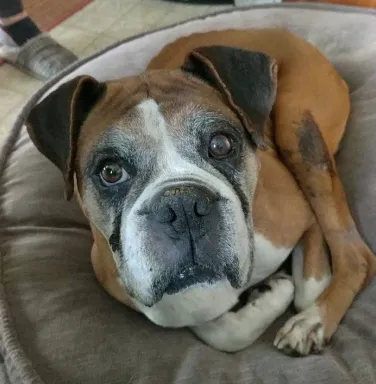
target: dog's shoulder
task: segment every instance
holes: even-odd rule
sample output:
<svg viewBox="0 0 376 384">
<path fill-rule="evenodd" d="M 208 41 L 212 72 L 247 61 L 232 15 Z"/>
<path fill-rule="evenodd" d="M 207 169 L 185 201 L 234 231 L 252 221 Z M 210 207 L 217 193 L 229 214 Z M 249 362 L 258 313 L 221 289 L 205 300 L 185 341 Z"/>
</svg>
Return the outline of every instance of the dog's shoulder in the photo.
<svg viewBox="0 0 376 384">
<path fill-rule="evenodd" d="M 284 165 L 276 151 L 272 150 L 266 151 L 259 151 L 258 155 L 260 163 L 260 168 L 253 206 L 253 213 L 255 232 L 265 237 L 277 247 L 293 247 L 296 241 L 310 225 L 313 220 L 313 214 L 307 201 L 289 169 Z"/>
</svg>

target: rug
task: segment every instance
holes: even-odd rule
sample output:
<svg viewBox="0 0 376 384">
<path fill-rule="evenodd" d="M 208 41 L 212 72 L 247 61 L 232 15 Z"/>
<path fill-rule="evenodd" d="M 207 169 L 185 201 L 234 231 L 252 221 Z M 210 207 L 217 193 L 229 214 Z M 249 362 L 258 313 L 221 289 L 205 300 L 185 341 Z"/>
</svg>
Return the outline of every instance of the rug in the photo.
<svg viewBox="0 0 376 384">
<path fill-rule="evenodd" d="M 94 0 L 24 0 L 24 5 L 25 9 L 29 14 L 30 16 L 43 31 L 48 31 L 57 25 L 61 23 L 66 19 L 93 1 Z"/>
<path fill-rule="evenodd" d="M 292 3 L 324 3 L 341 5 L 354 6 L 361 7 L 376 8 L 376 0 L 235 0 L 235 6 L 249 6 L 257 4 L 257 5 L 262 4 L 279 3 L 283 2 Z"/>
</svg>

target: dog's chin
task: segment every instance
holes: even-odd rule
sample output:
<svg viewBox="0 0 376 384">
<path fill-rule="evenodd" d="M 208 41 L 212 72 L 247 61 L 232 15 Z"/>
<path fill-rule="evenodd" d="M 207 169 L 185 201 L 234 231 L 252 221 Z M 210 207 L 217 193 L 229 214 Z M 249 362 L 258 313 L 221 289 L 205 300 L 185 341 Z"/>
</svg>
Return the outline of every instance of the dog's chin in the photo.
<svg viewBox="0 0 376 384">
<path fill-rule="evenodd" d="M 211 283 L 195 283 L 172 294 L 164 294 L 161 299 L 151 306 L 146 306 L 138 302 L 138 309 L 150 320 L 157 325 L 164 327 L 172 327 L 176 328 L 180 327 L 195 326 L 212 320 L 216 318 L 229 310 L 238 303 L 239 296 L 244 290 L 244 288 L 238 289 L 233 288 L 226 278 L 223 278 Z"/>
<path fill-rule="evenodd" d="M 242 291 L 247 285 L 251 272 L 251 262 L 247 265 L 242 265 L 243 270 L 239 270 L 238 261 L 237 260 L 228 263 L 217 268 L 196 264 L 185 265 L 181 269 L 156 277 L 151 287 L 147 290 L 148 294 L 144 295 L 138 289 L 126 289 L 136 301 L 146 307 L 153 307 L 168 296 L 173 296 L 177 294 L 182 294 L 191 289 L 214 290 L 217 285 L 225 283 L 231 290 Z"/>
<path fill-rule="evenodd" d="M 184 268 L 179 272 L 171 277 L 169 283 L 160 298 L 161 299 L 164 294 L 172 295 L 182 291 L 194 285 L 201 284 L 209 286 L 226 279 L 234 289 L 240 289 L 244 283 L 244 278 L 242 279 L 239 273 L 232 270 L 228 267 L 225 267 L 223 271 L 219 271 L 205 266 L 193 265 Z"/>
</svg>

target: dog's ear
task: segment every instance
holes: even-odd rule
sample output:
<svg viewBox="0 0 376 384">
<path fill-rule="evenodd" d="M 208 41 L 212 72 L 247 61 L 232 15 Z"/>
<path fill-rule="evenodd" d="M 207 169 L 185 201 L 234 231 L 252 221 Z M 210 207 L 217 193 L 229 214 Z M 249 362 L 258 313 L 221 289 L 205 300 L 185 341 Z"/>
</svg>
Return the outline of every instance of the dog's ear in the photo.
<svg viewBox="0 0 376 384">
<path fill-rule="evenodd" d="M 62 85 L 44 99 L 32 109 L 26 121 L 27 130 L 37 149 L 58 167 L 62 171 L 66 185 L 65 192 L 65 196 L 67 200 L 71 199 L 74 187 L 73 179 L 76 150 L 80 129 L 91 110 L 103 95 L 106 89 L 105 83 L 100 83 L 92 77 L 86 76 L 80 76 Z"/>
<path fill-rule="evenodd" d="M 221 91 L 225 96 L 230 107 L 234 110 L 258 147 L 265 150 L 264 137 L 264 126 L 270 114 L 276 97 L 277 77 L 277 64 L 274 59 L 261 52 L 256 52 L 225 46 L 209 46 L 195 49 L 187 57 L 182 69 L 196 75 Z"/>
</svg>

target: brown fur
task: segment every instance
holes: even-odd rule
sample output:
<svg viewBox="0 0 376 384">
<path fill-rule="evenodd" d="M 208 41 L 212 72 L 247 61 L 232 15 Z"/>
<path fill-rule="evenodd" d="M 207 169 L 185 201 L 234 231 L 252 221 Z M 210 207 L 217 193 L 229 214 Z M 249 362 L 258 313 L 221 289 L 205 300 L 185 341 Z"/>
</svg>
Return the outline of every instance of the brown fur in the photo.
<svg viewBox="0 0 376 384">
<path fill-rule="evenodd" d="M 318 222 L 314 222 L 311 227 L 307 230 L 303 236 L 303 240 L 305 248 L 304 254 L 303 277 L 306 279 L 313 278 L 320 282 L 325 276 L 327 276 L 331 274 L 329 262 L 324 251 L 325 244 L 323 235 L 321 229 L 317 223 Z"/>
</svg>

